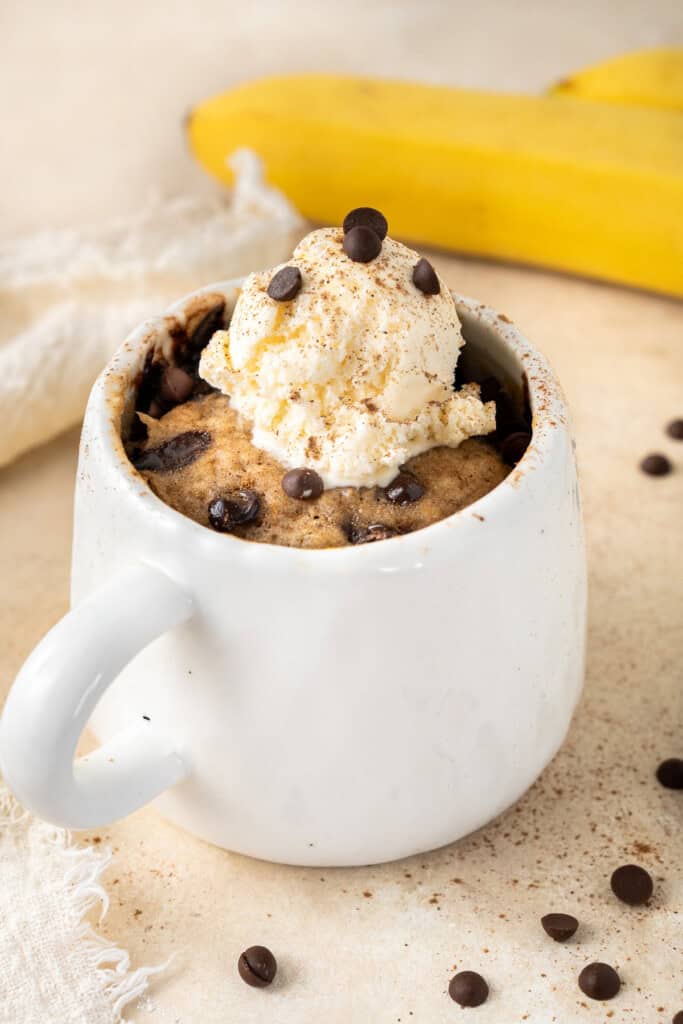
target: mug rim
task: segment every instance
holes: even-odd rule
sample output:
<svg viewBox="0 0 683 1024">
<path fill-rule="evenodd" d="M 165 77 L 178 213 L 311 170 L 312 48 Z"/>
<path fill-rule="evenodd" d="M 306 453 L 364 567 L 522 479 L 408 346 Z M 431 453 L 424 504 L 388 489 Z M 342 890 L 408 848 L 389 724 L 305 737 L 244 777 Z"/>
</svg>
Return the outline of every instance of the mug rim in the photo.
<svg viewBox="0 0 683 1024">
<path fill-rule="evenodd" d="M 168 336 L 169 318 L 182 323 L 189 303 L 207 295 L 221 295 L 229 304 L 231 292 L 235 296 L 244 281 L 243 277 L 206 285 L 173 302 L 161 315 L 149 318 L 133 328 L 95 382 L 89 398 L 86 417 L 90 428 L 87 444 L 99 443 L 102 454 L 123 484 L 129 499 L 136 503 L 141 515 L 151 513 L 168 521 L 175 531 L 186 531 L 188 547 L 194 547 L 215 560 L 233 561 L 238 556 L 256 562 L 265 558 L 287 570 L 295 564 L 320 570 L 324 567 L 333 570 L 347 568 L 348 559 L 354 559 L 354 567 L 391 571 L 421 567 L 432 550 L 458 535 L 468 542 L 472 532 L 505 515 L 509 505 L 520 501 L 520 491 L 530 486 L 531 479 L 546 466 L 561 434 L 570 433 L 568 412 L 562 389 L 547 359 L 531 344 L 510 319 L 487 305 L 451 290 L 456 306 L 494 332 L 512 356 L 526 381 L 532 416 L 532 436 L 527 450 L 505 479 L 476 501 L 428 526 L 372 544 L 317 548 L 303 548 L 252 541 L 232 535 L 214 532 L 163 502 L 129 461 L 119 429 L 133 373 L 138 371 L 141 345 L 150 343 L 150 335 Z"/>
</svg>

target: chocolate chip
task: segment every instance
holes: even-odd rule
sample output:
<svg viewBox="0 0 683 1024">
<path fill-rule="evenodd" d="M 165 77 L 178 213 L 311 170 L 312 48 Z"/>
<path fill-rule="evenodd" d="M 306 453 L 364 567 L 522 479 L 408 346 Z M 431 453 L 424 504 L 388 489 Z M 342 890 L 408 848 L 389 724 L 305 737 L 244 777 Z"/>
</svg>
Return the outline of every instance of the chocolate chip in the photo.
<svg viewBox="0 0 683 1024">
<path fill-rule="evenodd" d="M 578 920 L 574 917 L 570 915 L 562 913 L 550 913 L 541 918 L 541 923 L 543 928 L 548 935 L 556 942 L 565 942 L 574 935 L 578 927 Z"/>
<path fill-rule="evenodd" d="M 224 303 L 215 307 L 202 319 L 192 334 L 189 340 L 190 345 L 195 351 L 199 352 L 204 349 L 216 331 L 223 328 L 223 315 L 225 304 Z"/>
<path fill-rule="evenodd" d="M 613 872 L 610 880 L 610 884 L 613 892 L 621 901 L 633 906 L 644 904 L 651 897 L 653 890 L 653 882 L 649 873 L 643 868 L 637 865 L 629 864 L 620 867 Z"/>
<path fill-rule="evenodd" d="M 208 516 L 210 524 L 214 529 L 220 532 L 232 532 L 235 527 L 252 523 L 258 516 L 261 509 L 261 498 L 254 490 L 243 489 L 228 495 L 215 498 L 208 506 Z"/>
<path fill-rule="evenodd" d="M 672 1024 L 683 1024 L 683 1009 L 675 1014 L 672 1020 Z"/>
<path fill-rule="evenodd" d="M 282 488 L 289 497 L 300 500 L 308 500 L 317 498 L 323 493 L 324 487 L 323 480 L 314 470 L 306 468 L 298 468 L 287 472 L 282 479 Z"/>
<path fill-rule="evenodd" d="M 683 440 L 683 418 L 678 418 L 673 420 L 667 425 L 666 430 L 667 435 L 675 440 Z"/>
<path fill-rule="evenodd" d="M 193 397 L 198 397 L 207 395 L 215 392 L 218 390 L 201 378 L 197 378 L 194 382 L 193 391 Z"/>
<path fill-rule="evenodd" d="M 277 301 L 289 301 L 297 295 L 302 286 L 302 277 L 301 272 L 298 267 L 292 266 L 285 266 L 274 275 L 268 286 L 267 292 L 269 297 Z"/>
<path fill-rule="evenodd" d="M 208 449 L 212 441 L 211 434 L 205 431 L 189 431 L 178 435 L 164 442 L 156 447 L 147 449 L 137 454 L 133 460 L 136 469 L 141 470 L 160 472 L 168 472 L 180 469 L 195 461 L 200 455 Z"/>
<path fill-rule="evenodd" d="M 241 954 L 238 961 L 238 971 L 242 979 L 250 986 L 260 988 L 269 986 L 276 976 L 277 968 L 277 962 L 271 951 L 263 946 L 252 946 Z"/>
<path fill-rule="evenodd" d="M 161 378 L 159 389 L 159 396 L 165 403 L 174 404 L 179 404 L 186 401 L 192 393 L 194 385 L 193 377 L 183 369 L 175 366 L 169 366 L 164 371 Z"/>
<path fill-rule="evenodd" d="M 593 962 L 584 967 L 579 976 L 578 983 L 581 990 L 588 997 L 597 1000 L 607 1000 L 616 996 L 620 988 L 620 978 L 614 969 L 609 965 L 599 962 Z"/>
<path fill-rule="evenodd" d="M 378 236 L 381 242 L 386 237 L 388 230 L 388 223 L 384 215 L 379 211 L 373 208 L 367 207 L 362 207 L 354 209 L 347 214 L 343 222 L 343 230 L 345 235 L 355 227 L 362 226 L 370 229 Z"/>
<path fill-rule="evenodd" d="M 526 451 L 531 440 L 531 434 L 525 431 L 518 431 L 509 435 L 504 440 L 501 447 L 501 456 L 506 464 L 513 466 L 519 462 Z"/>
<path fill-rule="evenodd" d="M 430 295 L 439 294 L 441 286 L 437 274 L 429 261 L 422 257 L 414 267 L 412 278 L 413 282 L 418 289 L 425 294 Z"/>
<path fill-rule="evenodd" d="M 371 261 L 379 255 L 382 245 L 380 237 L 370 228 L 361 226 L 351 228 L 344 236 L 343 249 L 347 256 L 354 262 L 366 263 Z"/>
<path fill-rule="evenodd" d="M 149 431 L 147 426 L 140 418 L 137 413 L 134 413 L 131 422 L 128 434 L 128 440 L 132 442 L 137 442 L 147 440 Z"/>
<path fill-rule="evenodd" d="M 456 974 L 450 981 L 448 990 L 450 997 L 462 1007 L 477 1007 L 485 1002 L 489 994 L 489 987 L 483 977 L 476 972 L 470 971 L 463 971 Z"/>
<path fill-rule="evenodd" d="M 679 758 L 670 758 L 662 762 L 658 767 L 656 771 L 656 777 L 660 784 L 666 788 L 678 790 L 683 789 L 683 760 Z"/>
<path fill-rule="evenodd" d="M 360 544 L 370 543 L 398 536 L 398 531 L 391 527 L 386 525 L 377 523 L 368 525 L 350 525 L 348 533 L 350 542 L 355 545 Z"/>
<path fill-rule="evenodd" d="M 156 414 L 151 411 L 152 404 L 156 397 L 162 373 L 167 364 L 163 361 L 155 361 L 155 354 L 154 349 L 149 349 L 146 355 L 143 367 L 136 382 L 137 386 L 136 409 L 143 412 L 147 412 L 151 415 L 159 415 L 160 411 Z"/>
<path fill-rule="evenodd" d="M 403 506 L 417 501 L 425 494 L 425 489 L 413 475 L 407 472 L 400 472 L 390 483 L 384 490 L 384 494 L 389 501 L 400 506 Z"/>
<path fill-rule="evenodd" d="M 148 415 L 153 418 L 158 419 L 163 415 L 164 411 L 160 403 L 157 399 L 153 399 L 149 404 Z"/>
<path fill-rule="evenodd" d="M 664 455 L 657 453 L 647 455 L 641 462 L 640 465 L 641 470 L 648 475 L 659 476 L 666 475 L 672 471 L 672 465 L 669 459 Z"/>
</svg>

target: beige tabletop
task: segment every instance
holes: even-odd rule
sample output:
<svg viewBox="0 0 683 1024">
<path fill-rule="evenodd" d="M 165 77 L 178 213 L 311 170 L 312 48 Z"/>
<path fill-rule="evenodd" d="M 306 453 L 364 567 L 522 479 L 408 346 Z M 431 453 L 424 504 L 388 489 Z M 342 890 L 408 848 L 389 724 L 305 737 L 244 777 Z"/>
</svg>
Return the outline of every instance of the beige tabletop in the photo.
<svg viewBox="0 0 683 1024">
<path fill-rule="evenodd" d="M 482 831 L 452 846 L 400 863 L 365 869 L 319 870 L 272 866 L 218 850 L 177 830 L 148 809 L 86 839 L 111 845 L 117 857 L 105 880 L 113 900 L 103 930 L 139 964 L 175 959 L 128 1018 L 138 1024 L 428 1024 L 469 1019 L 480 1024 L 668 1021 L 683 1005 L 683 796 L 658 786 L 653 773 L 661 758 L 683 755 L 682 533 L 683 444 L 665 438 L 664 424 L 683 413 L 683 307 L 674 301 L 518 268 L 441 257 L 436 262 L 452 286 L 502 310 L 548 355 L 563 382 L 574 415 L 584 501 L 590 573 L 589 651 L 585 693 L 564 748 L 521 802 Z M 472 84 L 481 84 L 470 47 L 485 55 L 491 3 L 479 3 L 477 17 L 460 25 L 457 4 L 337 4 L 335 26 L 322 27 L 325 4 L 293 4 L 294 26 L 280 3 L 253 4 L 231 34 L 226 4 L 198 2 L 183 19 L 162 5 L 116 4 L 119 20 L 105 29 L 65 3 L 46 5 L 40 33 L 28 5 L 6 4 L 15 13 L 5 33 L 7 83 L 16 106 L 7 128 L 13 144 L 0 172 L 3 233 L 134 206 L 149 183 L 184 188 L 200 180 L 168 126 L 190 100 L 243 74 L 259 73 L 286 48 L 278 67 L 304 65 L 302 37 L 314 40 L 317 66 L 368 69 L 371 34 L 384 31 L 379 63 L 384 71 L 405 55 L 409 74 L 459 80 L 446 58 L 455 53 Z M 78 436 L 74 431 L 0 472 L 0 692 L 5 693 L 19 665 L 42 634 L 67 609 L 72 495 Z M 519 5 L 519 22 L 491 41 L 491 84 L 535 87 L 552 75 L 621 47 L 665 41 L 677 20 L 678 3 L 650 3 L 645 23 L 636 3 L 622 3 L 618 20 L 578 2 L 571 20 L 556 5 L 527 2 Z M 614 867 L 634 860 L 655 876 L 655 895 L 647 908 L 629 908 L 613 898 L 607 881 Z M 239 951 L 254 942 L 270 946 L 281 964 L 277 983 L 267 992 L 246 988 L 234 970 Z M 578 990 L 575 977 L 590 959 L 617 966 L 624 988 L 612 1003 L 591 1003 Z M 491 984 L 491 1000 L 478 1010 L 460 1010 L 445 993 L 455 969 L 478 969 Z M 539 917 L 552 909 L 574 913 L 582 923 L 575 940 L 562 947 L 541 931 Z M 668 453 L 675 473 L 657 480 L 638 472 L 638 460 L 651 449 Z M 446 18 L 453 45 L 434 39 L 434 63 L 408 40 L 424 44 L 436 15 Z M 555 53 L 527 51 L 526 72 L 509 55 L 534 29 Z M 88 97 L 82 65 L 101 64 L 101 91 Z M 40 89 L 53 91 L 54 117 L 36 121 Z M 141 107 L 115 89 L 129 74 L 144 97 Z M 348 55 L 357 31 L 361 56 Z M 254 53 L 237 44 L 248 37 Z"/>
</svg>

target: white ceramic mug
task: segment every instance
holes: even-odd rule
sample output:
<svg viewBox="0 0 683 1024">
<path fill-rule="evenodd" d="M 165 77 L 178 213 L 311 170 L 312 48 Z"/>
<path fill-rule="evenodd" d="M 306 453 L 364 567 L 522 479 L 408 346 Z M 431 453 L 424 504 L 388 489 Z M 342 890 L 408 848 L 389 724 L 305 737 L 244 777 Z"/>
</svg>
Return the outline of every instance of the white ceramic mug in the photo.
<svg viewBox="0 0 683 1024">
<path fill-rule="evenodd" d="M 150 348 L 165 353 L 181 326 L 202 316 L 223 296 L 230 311 L 240 284 L 232 282 L 199 291 L 133 332 L 93 388 L 84 424 L 77 481 L 71 610 L 40 643 L 20 672 L 6 704 L 0 733 L 1 769 L 18 798 L 36 814 L 76 829 L 104 825 L 155 799 L 162 814 L 213 843 L 257 857 L 304 865 L 356 865 L 390 860 L 447 844 L 484 824 L 522 795 L 564 741 L 584 673 L 586 579 L 581 516 L 571 432 L 561 391 L 546 362 L 504 317 L 470 300 L 457 299 L 469 350 L 519 388 L 525 376 L 533 415 L 532 445 L 507 479 L 475 504 L 420 531 L 370 545 L 310 551 L 253 543 L 203 527 L 160 502 L 128 462 L 121 441 L 122 420 L 131 415 L 133 383 Z M 78 738 L 89 720 L 103 746 L 73 762 Z"/>
</svg>

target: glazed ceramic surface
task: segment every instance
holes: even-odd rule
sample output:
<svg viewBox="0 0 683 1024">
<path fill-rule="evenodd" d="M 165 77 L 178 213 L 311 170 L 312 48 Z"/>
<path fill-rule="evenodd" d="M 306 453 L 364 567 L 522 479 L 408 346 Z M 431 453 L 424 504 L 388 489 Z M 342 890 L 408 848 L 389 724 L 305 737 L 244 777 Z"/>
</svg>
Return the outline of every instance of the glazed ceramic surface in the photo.
<svg viewBox="0 0 683 1024">
<path fill-rule="evenodd" d="M 505 318 L 470 300 L 457 298 L 468 350 L 520 391 L 526 379 L 533 416 L 533 443 L 507 479 L 477 503 L 426 529 L 370 545 L 329 550 L 304 550 L 257 544 L 205 529 L 159 501 L 128 462 L 120 439 L 122 419 L 131 413 L 134 380 L 150 347 L 167 352 L 178 326 L 207 313 L 221 295 L 233 305 L 240 282 L 229 282 L 196 293 L 134 331 L 93 388 L 83 428 L 76 497 L 71 611 L 44 639 L 22 668 L 6 705 L 0 732 L 2 771 L 20 800 L 40 816 L 75 829 L 105 824 L 154 799 L 162 814 L 213 843 L 257 857 L 304 865 L 352 865 L 384 861 L 447 844 L 484 824 L 523 794 L 563 742 L 581 687 L 584 669 L 586 581 L 581 515 L 571 432 L 561 391 L 547 363 Z M 73 762 L 77 740 L 88 721 L 103 745 L 94 753 Z"/>
</svg>

